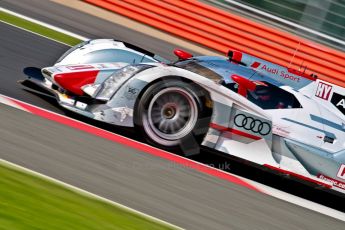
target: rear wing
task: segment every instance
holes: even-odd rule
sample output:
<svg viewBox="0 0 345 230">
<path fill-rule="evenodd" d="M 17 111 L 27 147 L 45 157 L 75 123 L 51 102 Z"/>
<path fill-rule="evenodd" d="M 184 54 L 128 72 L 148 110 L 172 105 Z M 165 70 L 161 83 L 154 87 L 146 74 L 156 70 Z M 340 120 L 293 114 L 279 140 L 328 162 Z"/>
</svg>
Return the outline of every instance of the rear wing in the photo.
<svg viewBox="0 0 345 230">
<path fill-rule="evenodd" d="M 267 77 L 272 79 L 280 84 L 290 86 L 295 90 L 300 92 L 306 96 L 318 102 L 318 103 L 332 112 L 340 118 L 345 121 L 345 88 L 317 79 L 316 75 L 313 74 L 309 75 L 301 71 L 294 69 L 281 66 L 239 51 L 229 51 L 228 55 L 230 62 L 241 64 L 253 69 Z"/>
</svg>

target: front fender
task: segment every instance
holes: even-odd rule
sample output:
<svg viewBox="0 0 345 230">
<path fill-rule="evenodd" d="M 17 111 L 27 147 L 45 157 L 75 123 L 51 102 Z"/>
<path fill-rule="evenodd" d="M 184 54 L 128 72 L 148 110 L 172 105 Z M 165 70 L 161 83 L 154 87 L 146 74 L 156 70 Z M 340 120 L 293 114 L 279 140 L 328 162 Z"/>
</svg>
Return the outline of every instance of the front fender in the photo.
<svg viewBox="0 0 345 230">
<path fill-rule="evenodd" d="M 94 119 L 102 121 L 108 123 L 120 126 L 130 127 L 134 127 L 133 115 L 134 113 L 134 107 L 138 97 L 142 91 L 149 83 L 136 78 L 132 78 L 123 84 L 116 92 L 108 102 L 104 105 L 95 107 L 95 109 L 91 112 L 95 115 Z"/>
</svg>

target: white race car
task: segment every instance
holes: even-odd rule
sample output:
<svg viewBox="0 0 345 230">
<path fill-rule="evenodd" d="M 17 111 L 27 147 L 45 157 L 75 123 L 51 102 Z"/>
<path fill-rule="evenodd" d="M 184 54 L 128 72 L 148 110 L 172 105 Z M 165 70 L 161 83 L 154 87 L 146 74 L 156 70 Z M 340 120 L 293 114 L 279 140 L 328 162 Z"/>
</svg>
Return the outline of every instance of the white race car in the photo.
<svg viewBox="0 0 345 230">
<path fill-rule="evenodd" d="M 181 150 L 186 154 L 198 153 L 200 145 L 249 161 L 267 169 L 288 175 L 319 187 L 345 193 L 345 102 L 344 89 L 298 71 L 280 66 L 238 51 L 229 51 L 227 58 L 205 56 L 195 57 L 181 50 L 175 50 L 178 61 L 170 63 L 147 51 L 129 44 L 109 39 L 99 39 L 85 42 L 71 49 L 59 59 L 54 66 L 41 69 L 43 76 L 31 76 L 21 83 L 33 90 L 55 97 L 62 107 L 88 117 L 114 125 L 137 128 L 149 143 L 168 150 Z"/>
</svg>

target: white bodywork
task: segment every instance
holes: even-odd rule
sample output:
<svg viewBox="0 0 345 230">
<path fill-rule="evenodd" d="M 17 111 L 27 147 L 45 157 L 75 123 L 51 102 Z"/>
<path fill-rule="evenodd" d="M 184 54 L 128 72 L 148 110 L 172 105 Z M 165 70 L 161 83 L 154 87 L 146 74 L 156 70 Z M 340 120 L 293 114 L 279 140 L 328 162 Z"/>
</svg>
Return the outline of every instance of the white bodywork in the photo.
<svg viewBox="0 0 345 230">
<path fill-rule="evenodd" d="M 159 63 L 157 59 L 153 57 L 127 47 L 123 43 L 108 39 L 98 39 L 74 48 L 68 52 L 52 67 L 44 69 L 55 73 L 67 71 L 64 65 L 91 66 L 99 71 L 95 83 L 83 86 L 82 90 L 90 96 L 96 98 L 102 84 L 109 76 L 109 72 L 116 71 L 129 64 L 149 63 L 150 67 L 135 74 L 122 83 L 112 97 L 102 99 L 107 103 L 101 106 L 92 106 L 79 101 L 75 98 L 67 98 L 59 92 L 55 92 L 58 96 L 60 105 L 77 113 L 112 124 L 133 127 L 133 114 L 135 103 L 139 94 L 148 85 L 161 79 L 163 83 L 166 77 L 177 77 L 186 79 L 197 84 L 207 91 L 211 98 L 213 112 L 209 129 L 202 143 L 206 147 L 252 162 L 263 167 L 307 181 L 320 186 L 333 189 L 345 193 L 345 118 L 343 110 L 345 106 L 345 89 L 292 71 L 288 69 L 243 53 L 239 54 L 240 60 L 235 60 L 245 64 L 249 67 L 239 67 L 235 64 L 229 64 L 229 69 L 222 70 L 226 75 L 239 74 L 253 81 L 260 82 L 265 81 L 292 95 L 299 102 L 300 106 L 282 109 L 264 109 L 223 84 L 196 73 L 177 66 Z M 107 63 L 91 64 L 87 58 L 97 51 L 114 50 L 127 51 L 139 57 L 120 61 L 109 59 Z M 213 64 L 210 68 L 216 68 L 217 63 L 222 61 L 227 64 L 226 60 L 199 57 L 201 61 Z M 44 87 L 51 87 L 46 81 Z M 48 81 L 51 76 L 45 76 Z M 50 84 L 55 83 L 52 78 Z"/>
<path fill-rule="evenodd" d="M 134 50 L 126 46 L 123 42 L 110 39 L 97 39 L 88 41 L 76 46 L 69 50 L 63 55 L 61 57 L 55 64 L 55 66 L 79 64 L 101 63 L 110 62 L 118 62 L 121 58 L 121 62 L 126 62 L 132 64 L 143 62 L 143 60 L 140 60 L 143 55 L 141 52 Z M 92 56 L 96 56 L 95 53 L 99 51 L 101 52 L 106 51 L 113 51 L 126 51 L 132 54 L 136 54 L 140 58 L 138 61 L 134 58 L 127 61 L 123 60 L 123 54 L 115 55 L 117 54 L 109 54 L 109 57 L 103 55 L 99 55 L 103 57 L 92 61 Z M 143 57 L 145 62 L 155 62 L 158 61 L 149 56 Z"/>
</svg>

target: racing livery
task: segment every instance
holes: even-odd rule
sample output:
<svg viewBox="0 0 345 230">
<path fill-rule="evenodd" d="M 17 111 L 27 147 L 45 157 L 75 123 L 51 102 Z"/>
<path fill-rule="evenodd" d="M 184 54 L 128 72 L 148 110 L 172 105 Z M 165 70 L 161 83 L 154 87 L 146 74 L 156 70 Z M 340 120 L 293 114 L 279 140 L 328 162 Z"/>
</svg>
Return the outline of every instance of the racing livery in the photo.
<svg viewBox="0 0 345 230">
<path fill-rule="evenodd" d="M 85 116 L 114 125 L 137 128 L 150 144 L 169 150 L 179 150 L 186 154 L 197 154 L 201 145 L 250 162 L 256 165 L 281 174 L 287 174 L 294 178 L 317 187 L 345 193 L 345 89 L 318 79 L 315 75 L 308 75 L 297 70 L 281 66 L 238 51 L 229 51 L 227 57 L 195 56 L 181 50 L 175 50 L 178 61 L 171 63 L 145 50 L 126 43 L 109 39 L 96 39 L 81 44 L 70 49 L 51 67 L 43 68 L 40 76 L 31 76 L 20 83 L 32 90 L 56 98 L 60 106 Z"/>
</svg>

